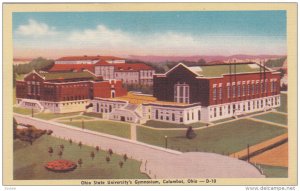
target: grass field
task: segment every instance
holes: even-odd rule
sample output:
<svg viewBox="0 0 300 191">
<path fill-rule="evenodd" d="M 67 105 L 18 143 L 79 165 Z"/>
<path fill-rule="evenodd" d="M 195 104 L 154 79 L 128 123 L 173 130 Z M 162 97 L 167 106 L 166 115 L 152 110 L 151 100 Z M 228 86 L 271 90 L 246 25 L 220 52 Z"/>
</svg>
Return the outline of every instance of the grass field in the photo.
<svg viewBox="0 0 300 191">
<path fill-rule="evenodd" d="M 66 117 L 75 115 L 79 115 L 81 113 L 79 112 L 73 112 L 71 113 L 41 113 L 34 115 L 34 117 L 42 119 L 46 119 L 46 120 L 62 117 Z"/>
<path fill-rule="evenodd" d="M 142 142 L 163 147 L 165 147 L 165 136 L 168 136 L 168 148 L 185 152 L 192 151 L 199 151 L 220 153 L 229 154 L 239 151 L 246 148 L 247 144 L 254 145 L 282 134 L 287 132 L 287 129 L 272 125 L 245 119 L 241 119 L 236 121 L 224 124 L 216 125 L 216 126 L 203 129 L 195 130 L 195 133 L 198 135 L 193 139 L 187 139 L 185 136 L 186 131 L 180 130 L 168 130 L 163 131 L 151 129 L 140 126 L 138 126 L 137 131 L 137 139 Z"/>
<path fill-rule="evenodd" d="M 287 100 L 288 102 L 287 98 L 287 94 L 282 94 L 280 95 L 281 99 L 281 106 L 277 109 L 278 111 L 287 113 Z"/>
<path fill-rule="evenodd" d="M 31 115 L 32 114 L 32 110 L 30 109 L 17 107 L 13 107 L 13 112 L 16 113 L 22 114 L 25 115 Z M 34 110 L 34 112 L 38 112 L 36 111 Z"/>
<path fill-rule="evenodd" d="M 288 176 L 288 168 L 286 167 L 274 166 L 264 165 L 260 165 L 263 171 L 263 173 L 267 176 L 265 177 L 272 178 L 287 178 Z"/>
<path fill-rule="evenodd" d="M 68 179 L 135 179 L 148 178 L 148 176 L 140 172 L 140 162 L 130 159 L 125 162 L 121 169 L 118 162 L 124 161 L 122 156 L 114 154 L 110 157 L 110 161 L 108 164 L 105 159 L 108 153 L 103 151 L 96 152 L 94 148 L 88 146 L 84 146 L 80 149 L 78 145 L 74 143 L 71 145 L 66 141 L 50 136 L 44 135 L 31 145 L 28 143 L 17 140 L 14 141 L 14 156 L 13 160 L 14 170 L 14 180 L 44 180 L 57 179 L 59 180 Z M 77 168 L 73 171 L 65 173 L 57 173 L 46 170 L 43 166 L 48 162 L 54 160 L 59 159 L 58 153 L 60 149 L 59 147 L 60 143 L 64 145 L 62 159 L 70 160 L 76 163 L 80 157 L 83 162 L 82 166 Z M 49 156 L 48 149 L 51 145 L 54 151 L 52 156 Z M 92 160 L 90 156 L 91 151 L 95 151 L 95 158 Z"/>
<path fill-rule="evenodd" d="M 98 120 L 100 121 L 88 121 L 84 122 L 84 128 L 90 130 L 113 135 L 125 138 L 130 138 L 130 125 L 128 124 L 118 122 L 110 121 L 104 121 Z M 62 123 L 70 125 L 81 128 L 82 127 L 82 123 L 81 121 L 77 122 L 79 121 L 75 122 L 60 122 Z"/>
<path fill-rule="evenodd" d="M 180 124 L 164 122 L 158 121 L 150 120 L 148 121 L 144 124 L 142 125 L 144 125 L 156 128 L 187 128 L 188 126 L 197 127 L 201 127 L 206 125 L 206 123 L 198 122 L 185 125 L 186 124 Z"/>
<path fill-rule="evenodd" d="M 93 119 L 93 118 L 82 115 L 80 116 L 73 117 L 67 118 L 58 119 L 61 120 L 68 121 L 75 120 L 83 120 L 81 119 L 85 120 L 89 120 Z"/>
<path fill-rule="evenodd" d="M 284 125 L 287 125 L 287 115 L 282 114 L 278 113 L 271 112 L 271 113 L 264 114 L 255 116 L 253 118 L 259 119 L 272 122 Z"/>
<path fill-rule="evenodd" d="M 92 117 L 101 118 L 102 118 L 102 113 L 98 113 L 88 112 L 84 112 L 83 115 Z"/>
</svg>

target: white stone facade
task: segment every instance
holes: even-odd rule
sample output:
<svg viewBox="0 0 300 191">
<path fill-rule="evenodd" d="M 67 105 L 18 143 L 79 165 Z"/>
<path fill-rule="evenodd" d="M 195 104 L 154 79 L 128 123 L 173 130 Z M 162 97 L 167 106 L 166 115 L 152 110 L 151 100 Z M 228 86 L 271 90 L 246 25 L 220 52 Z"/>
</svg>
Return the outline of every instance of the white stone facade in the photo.
<svg viewBox="0 0 300 191">
<path fill-rule="evenodd" d="M 65 101 L 57 102 L 43 101 L 32 99 L 25 99 L 17 98 L 17 105 L 20 107 L 30 109 L 34 109 L 42 112 L 61 113 L 65 113 L 82 111 L 86 111 L 86 107 L 90 102 L 90 100 L 88 99 L 83 100 Z"/>
<path fill-rule="evenodd" d="M 239 116 L 259 111 L 265 111 L 270 109 L 275 108 L 280 106 L 280 95 L 273 95 L 275 96 L 271 96 L 259 98 L 248 100 L 246 100 L 235 102 L 221 104 L 208 106 L 209 107 L 202 107 L 203 112 L 203 116 L 202 120 L 206 122 L 214 121 L 226 118 Z"/>
</svg>

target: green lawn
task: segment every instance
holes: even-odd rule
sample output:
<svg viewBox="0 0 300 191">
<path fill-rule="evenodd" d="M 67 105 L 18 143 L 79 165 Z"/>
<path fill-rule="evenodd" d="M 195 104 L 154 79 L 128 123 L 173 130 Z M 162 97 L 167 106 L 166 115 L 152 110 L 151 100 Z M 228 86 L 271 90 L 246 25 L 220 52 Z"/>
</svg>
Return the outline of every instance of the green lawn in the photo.
<svg viewBox="0 0 300 191">
<path fill-rule="evenodd" d="M 102 113 L 98 113 L 88 112 L 84 112 L 83 115 L 92 117 L 101 118 L 102 118 Z"/>
<path fill-rule="evenodd" d="M 84 126 L 85 128 L 90 130 L 99 132 L 113 135 L 125 138 L 130 138 L 130 126 L 129 124 L 112 121 L 103 121 L 100 120 L 96 121 L 86 121 L 84 122 Z M 77 122 L 61 122 L 68 125 L 70 125 L 81 128 L 82 127 L 82 123 L 81 121 Z"/>
<path fill-rule="evenodd" d="M 67 141 L 49 136 L 45 135 L 34 142 L 32 146 L 28 143 L 17 140 L 14 141 L 14 156 L 13 160 L 14 170 L 14 180 L 47 180 L 54 179 L 52 180 L 73 179 L 146 179 L 148 176 L 140 172 L 140 162 L 130 159 L 125 162 L 121 169 L 118 162 L 124 161 L 122 156 L 114 154 L 110 157 L 111 160 L 108 164 L 105 159 L 108 153 L 103 151 L 96 152 L 94 148 L 88 146 L 84 146 L 80 149 L 76 143 L 70 144 Z M 73 171 L 65 173 L 57 173 L 46 170 L 43 166 L 48 162 L 54 160 L 59 159 L 58 153 L 60 144 L 64 144 L 62 159 L 70 160 L 76 163 L 80 157 L 83 162 L 82 166 L 77 168 Z M 54 151 L 52 157 L 48 153 L 48 147 L 53 147 Z M 93 161 L 90 157 L 91 151 L 94 151 L 96 155 Z"/>
<path fill-rule="evenodd" d="M 246 148 L 247 144 L 254 145 L 287 132 L 287 129 L 276 126 L 263 123 L 259 122 L 252 121 L 247 119 L 242 119 L 228 123 L 217 125 L 213 127 L 209 127 L 204 129 L 194 130 L 197 135 L 194 139 L 188 139 L 185 137 L 186 131 L 182 130 L 175 130 L 163 131 L 151 129 L 140 126 L 138 126 L 137 131 L 137 139 L 142 142 L 163 147 L 165 147 L 165 136 L 168 136 L 168 148 L 184 152 L 193 151 L 199 151 L 221 153 L 228 154 L 236 152 Z"/>
<path fill-rule="evenodd" d="M 281 124 L 286 125 L 287 125 L 287 116 L 279 113 L 270 112 L 272 113 L 270 113 L 254 116 L 253 118 L 264 120 L 272 122 Z"/>
<path fill-rule="evenodd" d="M 73 112 L 71 113 L 41 113 L 34 115 L 34 117 L 42 119 L 46 119 L 46 120 L 62 117 L 66 117 L 75 115 L 79 115 L 81 113 L 79 112 Z"/>
<path fill-rule="evenodd" d="M 288 168 L 286 167 L 273 166 L 265 165 L 261 165 L 259 164 L 261 167 L 263 171 L 263 173 L 267 176 L 265 177 L 272 178 L 288 178 Z"/>
<path fill-rule="evenodd" d="M 63 118 L 60 120 L 69 120 L 67 121 L 76 120 L 83 120 L 81 119 L 85 120 L 89 120 L 93 119 L 93 118 L 82 115 L 80 116 L 73 117 L 67 118 Z"/>
<path fill-rule="evenodd" d="M 32 110 L 30 109 L 18 107 L 13 107 L 13 112 L 16 113 L 22 114 L 25 115 L 31 115 L 32 114 Z M 34 112 L 38 112 L 36 111 L 34 110 Z"/>
<path fill-rule="evenodd" d="M 198 122 L 185 125 L 186 124 L 180 124 L 164 122 L 152 120 L 147 121 L 145 124 L 142 125 L 144 125 L 156 128 L 187 128 L 188 126 L 197 127 L 205 126 L 206 124 L 207 123 Z"/>
<path fill-rule="evenodd" d="M 280 95 L 281 99 L 281 106 L 277 109 L 278 111 L 287 113 L 287 94 L 282 94 Z"/>
</svg>

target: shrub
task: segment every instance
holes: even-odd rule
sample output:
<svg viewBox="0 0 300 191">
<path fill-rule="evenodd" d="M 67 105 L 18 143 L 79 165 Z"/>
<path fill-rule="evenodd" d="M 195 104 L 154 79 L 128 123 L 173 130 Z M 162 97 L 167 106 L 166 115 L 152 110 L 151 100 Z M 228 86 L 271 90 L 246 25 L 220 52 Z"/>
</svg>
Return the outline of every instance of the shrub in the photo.
<svg viewBox="0 0 300 191">
<path fill-rule="evenodd" d="M 189 126 L 186 132 L 186 138 L 191 139 L 195 138 L 196 136 L 196 134 L 193 129 L 192 126 Z"/>
</svg>

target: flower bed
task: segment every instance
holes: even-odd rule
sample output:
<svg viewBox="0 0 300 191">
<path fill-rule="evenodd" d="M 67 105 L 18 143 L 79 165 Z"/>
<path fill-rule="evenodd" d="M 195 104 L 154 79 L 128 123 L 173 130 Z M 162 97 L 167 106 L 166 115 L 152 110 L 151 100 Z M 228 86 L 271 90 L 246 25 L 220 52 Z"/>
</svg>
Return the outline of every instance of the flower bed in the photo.
<svg viewBox="0 0 300 191">
<path fill-rule="evenodd" d="M 44 167 L 48 170 L 56 172 L 66 172 L 71 171 L 75 169 L 76 169 L 77 166 L 76 163 L 72 162 L 73 161 L 63 160 L 53 160 L 55 161 L 51 161 L 47 163 Z"/>
</svg>

